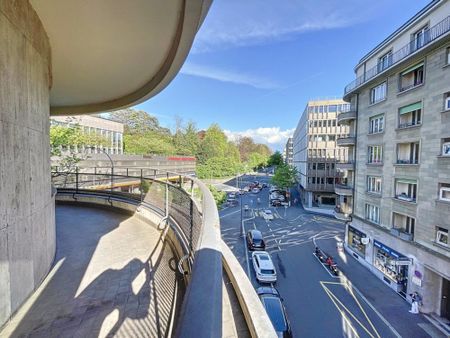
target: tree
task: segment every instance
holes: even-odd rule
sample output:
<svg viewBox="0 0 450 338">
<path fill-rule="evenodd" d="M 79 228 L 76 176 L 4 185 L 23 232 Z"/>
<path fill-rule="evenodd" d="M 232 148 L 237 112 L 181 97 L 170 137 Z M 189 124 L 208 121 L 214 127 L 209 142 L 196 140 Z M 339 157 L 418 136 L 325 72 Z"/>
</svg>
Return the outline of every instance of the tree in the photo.
<svg viewBox="0 0 450 338">
<path fill-rule="evenodd" d="M 280 164 L 275 171 L 274 175 L 271 180 L 273 184 L 281 188 L 289 188 L 295 185 L 297 181 L 297 177 L 298 173 L 296 168 L 290 165 L 284 164 Z"/>
<path fill-rule="evenodd" d="M 175 133 L 173 137 L 173 141 L 177 154 L 182 155 L 187 155 L 196 156 L 199 150 L 200 142 L 198 135 L 198 131 L 196 127 L 194 122 L 188 122 L 185 126 L 181 120 L 177 120 L 177 124 Z"/>
<path fill-rule="evenodd" d="M 284 164 L 281 152 L 277 151 L 271 155 L 269 159 L 268 164 L 270 166 L 276 165 L 280 165 Z"/>
<path fill-rule="evenodd" d="M 130 154 L 146 155 L 149 154 L 168 155 L 175 154 L 175 148 L 172 142 L 172 136 L 169 134 L 162 134 L 158 132 L 154 131 L 149 131 L 142 134 L 124 134 L 124 149 L 125 153 Z"/>
<path fill-rule="evenodd" d="M 160 132 L 164 134 L 170 134 L 170 129 L 160 126 L 158 119 L 144 111 L 140 110 L 136 110 L 132 108 L 128 108 L 108 113 L 108 115 L 111 120 L 123 123 L 125 126 L 125 134 L 143 134 L 151 131 L 155 131 Z"/>
<path fill-rule="evenodd" d="M 204 164 L 209 159 L 216 157 L 224 158 L 229 150 L 229 145 L 225 134 L 217 124 L 212 124 L 206 131 L 203 139 L 201 142 L 201 149 L 198 154 L 198 159 L 200 164 Z"/>
<path fill-rule="evenodd" d="M 268 157 L 256 152 L 252 152 L 249 156 L 248 161 L 245 163 L 247 164 L 249 168 L 255 169 L 263 167 L 267 165 Z"/>
<path fill-rule="evenodd" d="M 272 155 L 272 152 L 268 146 L 264 144 L 256 144 L 254 150 L 254 152 L 258 153 L 268 158 Z"/>
<path fill-rule="evenodd" d="M 254 152 L 256 145 L 251 137 L 250 137 L 245 136 L 238 139 L 237 144 L 240 154 L 241 161 L 248 161 L 250 153 Z"/>
</svg>

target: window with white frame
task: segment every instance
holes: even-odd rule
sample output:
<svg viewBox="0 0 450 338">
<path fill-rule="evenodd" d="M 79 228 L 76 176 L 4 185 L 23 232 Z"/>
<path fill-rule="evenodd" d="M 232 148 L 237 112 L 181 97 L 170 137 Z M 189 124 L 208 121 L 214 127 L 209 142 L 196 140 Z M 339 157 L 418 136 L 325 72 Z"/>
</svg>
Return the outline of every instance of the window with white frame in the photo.
<svg viewBox="0 0 450 338">
<path fill-rule="evenodd" d="M 427 42 L 429 35 L 429 33 L 428 26 L 426 25 L 415 33 L 414 34 L 413 36 L 414 40 L 414 45 L 415 49 L 418 49 L 422 47 Z"/>
<path fill-rule="evenodd" d="M 389 51 L 378 59 L 378 71 L 380 72 L 388 68 L 392 63 L 392 51 Z"/>
<path fill-rule="evenodd" d="M 369 121 L 369 134 L 373 134 L 383 132 L 384 128 L 384 114 L 380 115 L 378 115 L 370 118 Z"/>
<path fill-rule="evenodd" d="M 381 164 L 382 162 L 382 146 L 380 145 L 376 145 L 374 146 L 369 146 L 368 149 L 368 163 L 371 164 Z"/>
<path fill-rule="evenodd" d="M 442 148 L 442 152 L 441 155 L 444 156 L 450 156 L 450 138 L 445 138 L 441 139 Z"/>
<path fill-rule="evenodd" d="M 399 90 L 401 92 L 418 86 L 424 84 L 424 62 L 422 62 L 413 66 L 412 66 L 400 73 Z"/>
<path fill-rule="evenodd" d="M 366 204 L 365 207 L 365 218 L 368 220 L 378 224 L 380 223 L 380 211 L 379 207 L 374 205 L 368 204 Z"/>
<path fill-rule="evenodd" d="M 372 104 L 376 103 L 385 99 L 387 94 L 387 82 L 384 82 L 377 86 L 372 88 L 370 92 L 370 103 Z"/>
<path fill-rule="evenodd" d="M 405 215 L 394 212 L 393 213 L 393 225 L 392 223 L 393 228 L 401 230 L 403 232 L 414 234 L 415 222 L 415 218 Z"/>
<path fill-rule="evenodd" d="M 444 95 L 444 110 L 450 110 L 450 92 L 449 92 L 445 94 Z"/>
<path fill-rule="evenodd" d="M 367 176 L 367 192 L 379 194 L 381 194 L 382 179 L 381 177 L 373 176 Z"/>
<path fill-rule="evenodd" d="M 403 201 L 412 202 L 416 202 L 417 194 L 417 182 L 416 180 L 408 179 L 396 179 L 395 182 L 395 198 Z"/>
<path fill-rule="evenodd" d="M 446 183 L 440 183 L 439 186 L 439 199 L 443 201 L 450 202 L 450 184 Z"/>
<path fill-rule="evenodd" d="M 397 164 L 418 164 L 419 162 L 420 145 L 418 141 L 417 142 L 399 143 L 397 145 Z"/>
<path fill-rule="evenodd" d="M 447 65 L 450 65 L 450 47 L 446 49 L 446 59 Z"/>
<path fill-rule="evenodd" d="M 441 227 L 436 227 L 436 243 L 446 246 L 449 246 L 449 233 L 448 235 L 449 230 Z"/>
</svg>

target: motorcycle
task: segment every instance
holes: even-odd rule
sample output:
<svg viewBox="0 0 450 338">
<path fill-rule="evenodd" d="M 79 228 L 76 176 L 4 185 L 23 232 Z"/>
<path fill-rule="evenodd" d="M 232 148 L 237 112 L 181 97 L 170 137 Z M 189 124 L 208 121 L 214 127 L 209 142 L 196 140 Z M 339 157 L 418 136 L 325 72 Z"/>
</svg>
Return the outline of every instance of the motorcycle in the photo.
<svg viewBox="0 0 450 338">
<path fill-rule="evenodd" d="M 315 250 L 314 254 L 315 254 L 318 259 L 322 262 L 325 262 L 326 257 L 325 255 L 320 248 L 316 247 Z"/>
<path fill-rule="evenodd" d="M 337 267 L 337 264 L 331 259 L 330 261 L 327 257 L 326 265 L 327 263 L 329 270 L 330 268 L 331 273 L 337 276 L 339 275 L 339 271 Z"/>
</svg>

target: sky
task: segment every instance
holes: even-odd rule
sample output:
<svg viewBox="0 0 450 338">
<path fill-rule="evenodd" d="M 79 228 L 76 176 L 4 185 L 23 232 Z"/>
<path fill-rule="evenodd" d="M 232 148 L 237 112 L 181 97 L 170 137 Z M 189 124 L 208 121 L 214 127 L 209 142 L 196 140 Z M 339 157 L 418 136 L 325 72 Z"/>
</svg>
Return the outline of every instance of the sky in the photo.
<svg viewBox="0 0 450 338">
<path fill-rule="evenodd" d="M 164 127 L 174 128 L 176 117 L 195 122 L 199 130 L 217 122 L 231 140 L 239 136 L 252 136 L 255 141 L 269 145 L 274 150 L 282 150 L 287 139 L 293 133 L 308 100 L 321 98 L 342 97 L 344 86 L 354 79 L 354 67 L 361 58 L 391 33 L 426 5 L 430 0 L 218 0 L 214 0 L 208 14 L 195 39 L 189 55 L 177 76 L 161 93 L 136 107 L 156 116 Z"/>
</svg>

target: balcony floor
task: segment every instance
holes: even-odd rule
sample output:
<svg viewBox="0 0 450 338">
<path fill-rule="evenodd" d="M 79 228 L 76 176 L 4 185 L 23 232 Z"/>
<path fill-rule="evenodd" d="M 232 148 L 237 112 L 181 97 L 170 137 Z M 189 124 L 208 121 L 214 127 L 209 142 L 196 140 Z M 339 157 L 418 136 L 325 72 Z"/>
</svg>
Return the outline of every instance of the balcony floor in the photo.
<svg viewBox="0 0 450 338">
<path fill-rule="evenodd" d="M 76 206 L 57 206 L 56 211 L 57 237 L 57 251 L 53 267 L 41 285 L 29 298 L 0 334 L 1 337 L 96 337 L 100 336 L 143 337 L 167 336 L 176 301 L 182 297 L 184 289 L 176 271 L 176 261 L 172 250 L 168 243 L 160 241 L 160 234 L 156 229 L 133 216 L 102 209 Z"/>
</svg>

